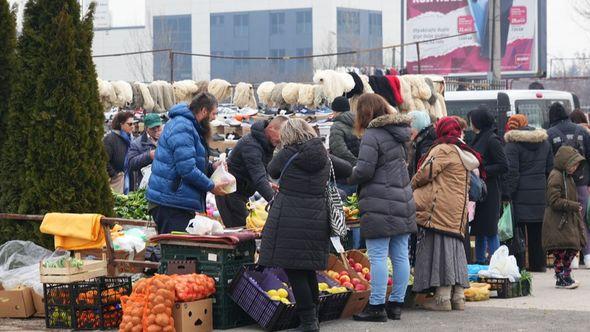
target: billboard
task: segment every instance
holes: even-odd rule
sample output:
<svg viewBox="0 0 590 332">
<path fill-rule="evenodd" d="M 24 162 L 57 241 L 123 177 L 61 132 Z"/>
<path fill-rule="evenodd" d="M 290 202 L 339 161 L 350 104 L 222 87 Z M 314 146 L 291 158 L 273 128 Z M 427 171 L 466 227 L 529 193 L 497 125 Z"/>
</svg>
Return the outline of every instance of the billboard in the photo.
<svg viewBox="0 0 590 332">
<path fill-rule="evenodd" d="M 411 43 L 444 37 L 448 38 L 419 44 L 419 51 L 413 46 L 405 46 L 406 64 L 409 73 L 425 73 L 454 76 L 485 76 L 490 69 L 490 34 L 488 29 L 489 19 L 493 14 L 489 8 L 490 0 L 406 0 L 405 43 Z M 545 0 L 499 0 L 501 5 L 500 16 L 501 53 L 502 59 L 501 64 L 503 76 L 521 77 L 534 76 L 546 69 L 546 31 Z M 420 56 L 420 61 L 418 64 L 418 51 Z"/>
</svg>

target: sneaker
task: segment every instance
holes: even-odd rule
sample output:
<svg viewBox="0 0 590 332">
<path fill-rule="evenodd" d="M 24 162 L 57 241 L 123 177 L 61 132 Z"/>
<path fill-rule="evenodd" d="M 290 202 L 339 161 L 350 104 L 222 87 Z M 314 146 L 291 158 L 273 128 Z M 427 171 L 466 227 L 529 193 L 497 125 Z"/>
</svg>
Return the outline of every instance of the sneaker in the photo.
<svg viewBox="0 0 590 332">
<path fill-rule="evenodd" d="M 561 275 L 557 275 L 556 278 L 556 285 L 555 287 L 559 289 L 574 289 L 578 287 L 580 285 L 570 277 L 571 276 L 565 277 Z"/>
</svg>

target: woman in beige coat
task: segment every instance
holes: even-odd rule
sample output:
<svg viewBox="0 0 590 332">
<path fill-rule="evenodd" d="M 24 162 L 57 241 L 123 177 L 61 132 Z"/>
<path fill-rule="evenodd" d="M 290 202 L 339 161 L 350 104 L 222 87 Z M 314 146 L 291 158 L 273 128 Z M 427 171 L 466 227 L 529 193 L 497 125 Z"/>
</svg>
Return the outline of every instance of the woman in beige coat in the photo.
<svg viewBox="0 0 590 332">
<path fill-rule="evenodd" d="M 437 139 L 425 158 L 421 160 L 418 170 L 412 181 L 419 228 L 416 255 L 414 291 L 426 291 L 436 287 L 435 297 L 423 305 L 428 310 L 446 311 L 464 309 L 464 288 L 469 287 L 467 271 L 467 263 L 463 242 L 468 217 L 467 204 L 469 198 L 470 172 L 481 166 L 481 160 L 478 154 L 464 143 L 460 138 L 462 133 L 459 123 L 451 117 L 446 117 L 439 120 L 436 127 Z"/>
</svg>

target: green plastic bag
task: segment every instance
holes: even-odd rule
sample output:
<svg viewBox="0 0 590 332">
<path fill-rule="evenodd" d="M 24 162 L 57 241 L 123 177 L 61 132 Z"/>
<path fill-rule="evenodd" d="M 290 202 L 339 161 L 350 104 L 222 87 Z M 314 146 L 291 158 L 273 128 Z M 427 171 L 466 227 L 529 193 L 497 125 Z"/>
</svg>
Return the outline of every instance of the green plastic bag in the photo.
<svg viewBox="0 0 590 332">
<path fill-rule="evenodd" d="M 503 211 L 502 215 L 499 220 L 498 225 L 498 234 L 500 242 L 505 242 L 513 237 L 513 229 L 512 212 L 512 208 L 510 203 L 503 204 Z"/>
</svg>

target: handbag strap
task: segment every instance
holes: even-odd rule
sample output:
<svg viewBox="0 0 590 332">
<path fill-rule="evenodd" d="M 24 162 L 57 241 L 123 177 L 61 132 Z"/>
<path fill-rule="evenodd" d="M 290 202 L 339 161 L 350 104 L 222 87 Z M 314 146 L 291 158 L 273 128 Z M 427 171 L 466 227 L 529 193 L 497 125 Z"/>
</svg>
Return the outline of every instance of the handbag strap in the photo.
<svg viewBox="0 0 590 332">
<path fill-rule="evenodd" d="M 293 161 L 299 154 L 299 152 L 297 152 L 291 156 L 282 168 L 280 176 L 278 180 L 278 184 L 280 185 L 282 179 L 284 174 L 290 165 Z"/>
<path fill-rule="evenodd" d="M 335 170 L 334 172 L 333 164 L 331 160 L 328 155 L 328 161 L 330 165 L 330 176 L 328 180 L 328 186 L 330 182 L 336 183 Z"/>
</svg>

